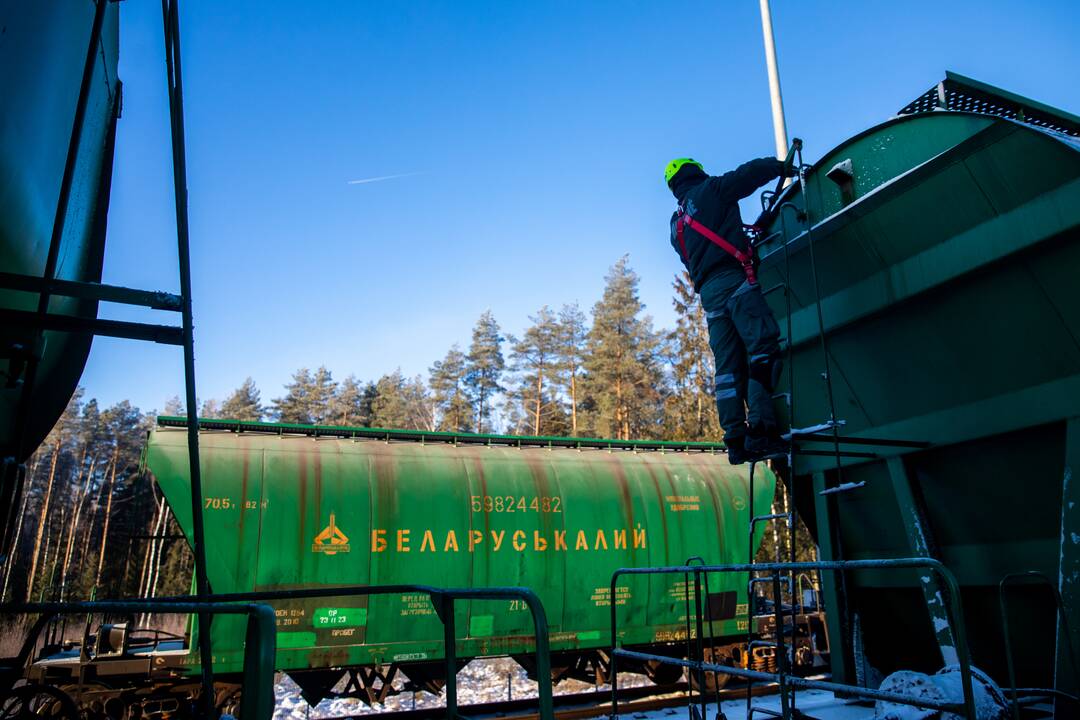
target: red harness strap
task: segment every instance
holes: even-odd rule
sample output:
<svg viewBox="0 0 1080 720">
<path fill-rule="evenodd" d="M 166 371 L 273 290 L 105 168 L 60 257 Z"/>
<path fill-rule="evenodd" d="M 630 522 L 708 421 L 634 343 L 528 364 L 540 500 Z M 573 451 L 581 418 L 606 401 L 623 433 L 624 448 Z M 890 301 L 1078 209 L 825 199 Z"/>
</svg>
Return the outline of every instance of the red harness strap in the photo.
<svg viewBox="0 0 1080 720">
<path fill-rule="evenodd" d="M 756 283 L 756 274 L 753 264 L 753 257 L 742 252 L 719 235 L 695 219 L 680 208 L 676 226 L 677 237 L 684 261 L 689 265 L 689 259 L 684 236 L 684 226 L 688 225 L 692 229 L 706 238 L 736 259 L 742 266 L 748 282 L 752 285 Z"/>
</svg>

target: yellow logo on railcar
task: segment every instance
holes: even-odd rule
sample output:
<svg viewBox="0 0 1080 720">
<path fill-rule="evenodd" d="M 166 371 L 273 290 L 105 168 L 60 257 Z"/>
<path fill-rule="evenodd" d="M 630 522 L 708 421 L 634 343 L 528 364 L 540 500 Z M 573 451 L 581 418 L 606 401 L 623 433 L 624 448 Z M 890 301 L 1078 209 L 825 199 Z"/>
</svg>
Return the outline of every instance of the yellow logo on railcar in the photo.
<svg viewBox="0 0 1080 720">
<path fill-rule="evenodd" d="M 312 552 L 321 552 L 329 555 L 333 555 L 337 553 L 345 553 L 350 552 L 349 539 L 336 525 L 335 518 L 335 514 L 331 512 L 328 526 L 321 531 L 314 539 L 312 547 Z"/>
</svg>

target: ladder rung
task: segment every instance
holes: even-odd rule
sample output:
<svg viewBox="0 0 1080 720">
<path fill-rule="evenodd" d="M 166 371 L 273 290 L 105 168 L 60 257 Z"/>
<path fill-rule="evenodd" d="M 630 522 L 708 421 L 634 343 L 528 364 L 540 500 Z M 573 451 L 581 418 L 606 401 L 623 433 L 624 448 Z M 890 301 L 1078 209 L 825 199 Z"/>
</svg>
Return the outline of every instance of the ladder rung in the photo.
<svg viewBox="0 0 1080 720">
<path fill-rule="evenodd" d="M 818 493 L 821 496 L 841 493 L 846 492 L 864 487 L 867 484 L 865 480 L 853 483 L 844 483 L 836 487 L 824 489 Z"/>
<path fill-rule="evenodd" d="M 842 436 L 835 438 L 831 435 L 825 434 L 818 435 L 813 434 L 801 436 L 804 441 L 811 442 L 831 443 L 837 440 L 840 444 L 869 445 L 888 447 L 904 447 L 922 449 L 930 447 L 932 443 L 925 441 L 920 441 L 885 438 L 866 438 L 862 437 Z"/>
<path fill-rule="evenodd" d="M 790 513 L 775 513 L 773 514 L 763 515 L 752 518 L 751 523 L 751 527 L 758 522 L 763 522 L 781 519 L 790 519 Z"/>
<path fill-rule="evenodd" d="M 758 713 L 772 717 L 777 717 L 782 718 L 783 716 L 782 712 L 759 706 L 752 706 L 750 709 L 750 717 L 754 713 Z"/>
<path fill-rule="evenodd" d="M 794 436 L 796 437 L 815 434 L 825 430 L 842 427 L 847 423 L 843 420 L 835 421 L 831 420 L 820 424 L 803 428 L 793 428 L 787 433 L 782 435 L 782 439 L 789 440 Z"/>
<path fill-rule="evenodd" d="M 802 456 L 813 456 L 832 457 L 838 454 L 842 458 L 860 458 L 873 459 L 878 457 L 878 453 L 840 450 L 838 453 L 833 450 L 809 450 L 797 449 L 796 454 Z"/>
</svg>

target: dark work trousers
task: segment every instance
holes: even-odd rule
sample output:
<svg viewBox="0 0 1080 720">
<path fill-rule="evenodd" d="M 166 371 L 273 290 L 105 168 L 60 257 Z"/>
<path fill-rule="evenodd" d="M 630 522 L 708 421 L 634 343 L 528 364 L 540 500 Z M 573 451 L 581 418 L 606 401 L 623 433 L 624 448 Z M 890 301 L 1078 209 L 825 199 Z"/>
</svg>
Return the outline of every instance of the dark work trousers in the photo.
<svg viewBox="0 0 1080 720">
<path fill-rule="evenodd" d="M 701 287 L 700 296 L 707 318 L 710 343 L 716 364 L 715 393 L 720 423 L 727 438 L 745 437 L 747 426 L 774 429 L 777 423 L 771 397 L 780 372 L 779 328 L 758 284 L 750 285 L 741 272 L 719 274 L 711 278 Z"/>
</svg>

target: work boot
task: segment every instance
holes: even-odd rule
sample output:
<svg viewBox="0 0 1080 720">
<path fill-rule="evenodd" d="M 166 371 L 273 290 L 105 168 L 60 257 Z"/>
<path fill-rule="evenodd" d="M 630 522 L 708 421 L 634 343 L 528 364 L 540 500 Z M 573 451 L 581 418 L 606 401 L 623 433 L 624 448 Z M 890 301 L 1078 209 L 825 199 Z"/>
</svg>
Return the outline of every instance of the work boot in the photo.
<svg viewBox="0 0 1080 720">
<path fill-rule="evenodd" d="M 744 446 L 744 437 L 740 436 L 736 437 L 731 437 L 725 436 L 724 441 L 729 461 L 731 465 L 740 465 L 752 459 L 748 454 Z"/>
<path fill-rule="evenodd" d="M 754 460 L 760 460 L 785 456 L 790 448 L 790 444 L 782 439 L 779 432 L 775 427 L 753 426 L 749 430 L 744 443 L 745 452 Z"/>
</svg>

